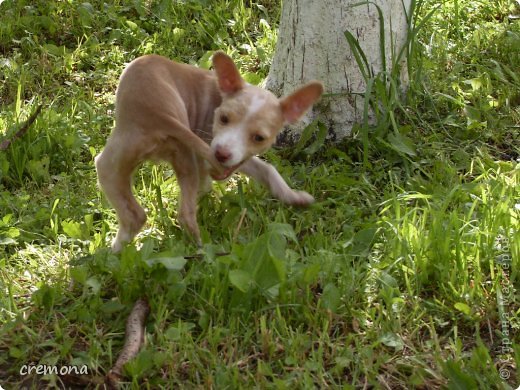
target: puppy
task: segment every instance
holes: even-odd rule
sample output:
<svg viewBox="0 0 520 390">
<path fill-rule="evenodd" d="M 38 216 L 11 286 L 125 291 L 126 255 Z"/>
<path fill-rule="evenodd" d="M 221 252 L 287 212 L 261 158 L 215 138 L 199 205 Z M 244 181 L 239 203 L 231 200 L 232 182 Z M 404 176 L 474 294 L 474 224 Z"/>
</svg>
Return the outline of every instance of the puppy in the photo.
<svg viewBox="0 0 520 390">
<path fill-rule="evenodd" d="M 163 160 L 171 163 L 175 171 L 181 194 L 178 216 L 180 223 L 188 230 L 200 246 L 201 242 L 196 216 L 198 190 L 210 188 L 211 180 L 225 180 L 236 170 L 256 179 L 268 187 L 272 194 L 286 204 L 304 206 L 313 202 L 313 197 L 305 192 L 291 189 L 273 166 L 255 157 L 270 148 L 284 124 L 296 122 L 319 98 L 324 90 L 322 84 L 316 81 L 310 82 L 286 97 L 279 99 L 268 91 L 248 84 L 243 80 L 231 58 L 222 52 L 216 52 L 212 59 L 214 72 L 172 61 L 157 55 L 142 56 L 130 63 L 122 74 L 116 94 L 116 123 L 104 149 L 95 159 L 99 185 L 117 213 L 119 228 L 111 248 L 116 253 L 139 232 L 146 220 L 145 212 L 132 194 L 131 181 L 133 171 L 145 160 Z"/>
</svg>

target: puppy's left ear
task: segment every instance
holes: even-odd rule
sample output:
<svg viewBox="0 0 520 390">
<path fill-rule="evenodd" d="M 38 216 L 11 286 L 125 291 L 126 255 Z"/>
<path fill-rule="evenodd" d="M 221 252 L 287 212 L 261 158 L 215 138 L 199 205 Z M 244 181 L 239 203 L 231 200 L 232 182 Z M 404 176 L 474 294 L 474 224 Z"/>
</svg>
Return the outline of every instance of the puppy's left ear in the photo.
<svg viewBox="0 0 520 390">
<path fill-rule="evenodd" d="M 220 91 L 224 94 L 227 95 L 236 93 L 244 87 L 245 83 L 232 59 L 222 51 L 218 51 L 213 54 L 212 60 L 213 66 L 217 75 L 218 82 Z"/>
<path fill-rule="evenodd" d="M 306 111 L 319 99 L 323 92 L 323 86 L 321 82 L 315 81 L 311 81 L 288 96 L 281 99 L 280 103 L 284 119 L 288 123 L 296 123 Z"/>
</svg>

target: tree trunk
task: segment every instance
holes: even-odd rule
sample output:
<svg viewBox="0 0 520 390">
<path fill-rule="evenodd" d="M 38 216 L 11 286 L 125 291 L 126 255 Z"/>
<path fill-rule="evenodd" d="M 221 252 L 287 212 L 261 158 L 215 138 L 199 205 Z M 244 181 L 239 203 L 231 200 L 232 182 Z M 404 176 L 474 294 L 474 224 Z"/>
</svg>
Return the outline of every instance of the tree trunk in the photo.
<svg viewBox="0 0 520 390">
<path fill-rule="evenodd" d="M 349 31 L 357 38 L 375 74 L 381 71 L 383 62 L 381 56 L 380 22 L 377 8 L 372 4 L 365 4 L 352 7 L 360 0 L 284 0 L 276 51 L 266 83 L 268 89 L 279 95 L 285 95 L 309 80 L 316 79 L 324 82 L 326 95 L 298 125 L 289 127 L 285 139 L 290 142 L 297 138 L 305 126 L 317 118 L 327 126 L 332 137 L 339 139 L 349 135 L 354 124 L 362 121 L 364 100 L 365 82 L 343 32 Z M 406 41 L 408 25 L 406 16 L 410 9 L 411 0 L 373 0 L 380 8 L 383 14 L 385 30 L 385 54 L 388 71 L 392 65 L 392 59 L 396 57 Z M 407 84 L 407 75 L 405 62 L 401 62 L 403 74 L 401 81 Z"/>
</svg>

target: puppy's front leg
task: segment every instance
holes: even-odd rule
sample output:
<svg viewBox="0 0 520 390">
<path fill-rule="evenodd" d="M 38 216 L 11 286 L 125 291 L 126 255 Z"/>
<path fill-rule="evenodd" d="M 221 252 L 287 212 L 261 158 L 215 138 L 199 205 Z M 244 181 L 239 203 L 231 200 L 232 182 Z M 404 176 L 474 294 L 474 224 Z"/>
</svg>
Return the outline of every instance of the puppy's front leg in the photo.
<svg viewBox="0 0 520 390">
<path fill-rule="evenodd" d="M 175 156 L 172 156 L 171 162 L 176 173 L 178 184 L 180 188 L 180 198 L 178 214 L 178 219 L 181 225 L 188 230 L 198 246 L 202 246 L 199 227 L 197 221 L 197 203 L 199 188 L 199 174 L 198 163 L 202 160 L 190 151 L 180 149 Z"/>
<path fill-rule="evenodd" d="M 257 157 L 253 157 L 248 160 L 240 167 L 239 171 L 257 180 L 267 187 L 274 196 L 287 204 L 298 206 L 307 206 L 314 202 L 314 199 L 311 195 L 304 191 L 297 191 L 290 188 L 276 169 L 272 165 L 267 163 Z"/>
</svg>

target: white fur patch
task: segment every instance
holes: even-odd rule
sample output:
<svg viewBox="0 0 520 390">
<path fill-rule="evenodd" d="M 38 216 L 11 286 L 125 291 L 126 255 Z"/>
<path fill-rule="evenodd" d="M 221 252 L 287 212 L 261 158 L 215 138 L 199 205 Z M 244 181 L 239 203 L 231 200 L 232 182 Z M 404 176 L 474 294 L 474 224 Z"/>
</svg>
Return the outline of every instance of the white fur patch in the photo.
<svg viewBox="0 0 520 390">
<path fill-rule="evenodd" d="M 252 116 L 262 109 L 266 102 L 266 97 L 262 95 L 253 95 L 252 99 L 251 100 L 246 118 Z"/>
</svg>

